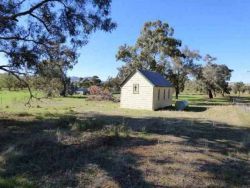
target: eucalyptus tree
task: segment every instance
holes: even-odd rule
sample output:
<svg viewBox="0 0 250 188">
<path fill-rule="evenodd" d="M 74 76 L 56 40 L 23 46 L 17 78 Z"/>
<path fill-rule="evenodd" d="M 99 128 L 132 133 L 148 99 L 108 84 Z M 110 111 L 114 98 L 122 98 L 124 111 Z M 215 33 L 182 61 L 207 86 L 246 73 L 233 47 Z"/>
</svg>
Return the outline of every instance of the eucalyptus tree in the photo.
<svg viewBox="0 0 250 188">
<path fill-rule="evenodd" d="M 169 64 L 165 72 L 165 76 L 172 82 L 175 88 L 175 93 L 176 99 L 178 99 L 178 95 L 184 90 L 186 81 L 188 80 L 188 76 L 195 76 L 197 75 L 197 71 L 200 69 L 200 65 L 195 62 L 198 61 L 202 58 L 201 57 L 198 51 L 194 50 L 193 51 L 191 50 L 187 47 L 185 47 L 185 48 L 181 50 L 182 56 L 177 56 L 173 58 L 172 59 L 173 63 Z"/>
<path fill-rule="evenodd" d="M 122 67 L 118 69 L 119 73 L 118 75 L 120 79 L 124 79 L 127 76 L 133 71 L 137 69 L 147 69 L 152 71 L 156 71 L 162 73 L 164 73 L 169 62 L 171 58 L 181 56 L 181 51 L 178 49 L 181 45 L 181 41 L 176 39 L 173 37 L 174 31 L 172 27 L 170 27 L 168 23 L 164 23 L 160 20 L 153 22 L 146 22 L 141 30 L 140 35 L 136 42 L 134 46 L 130 46 L 126 44 L 120 46 L 118 51 L 116 55 L 116 59 L 124 62 L 125 63 Z"/>
<path fill-rule="evenodd" d="M 204 59 L 205 62 L 207 62 L 205 66 L 201 68 L 200 75 L 199 73 L 198 78 L 200 81 L 201 85 L 208 93 L 209 98 L 213 98 L 217 91 L 223 95 L 225 94 L 223 93 L 229 93 L 229 87 L 228 82 L 230 79 L 231 78 L 231 74 L 233 70 L 228 68 L 226 65 L 220 65 L 215 63 L 215 62 L 217 59 L 216 58 L 209 55 L 206 55 Z"/>
<path fill-rule="evenodd" d="M 232 89 L 235 94 L 239 93 L 238 94 L 240 95 L 242 92 L 243 94 L 246 89 L 246 87 L 244 83 L 242 82 L 237 82 L 233 84 Z"/>
<path fill-rule="evenodd" d="M 201 67 L 194 62 L 197 61 L 201 58 L 198 51 L 194 51 L 190 50 L 186 47 L 180 51 L 181 41 L 173 37 L 174 29 L 167 24 L 160 21 L 156 21 L 154 22 L 146 22 L 143 27 L 139 37 L 136 42 L 135 46 L 130 46 L 126 44 L 119 47 L 118 52 L 116 56 L 117 60 L 123 61 L 126 64 L 119 68 L 118 78 L 121 80 L 125 79 L 131 72 L 137 69 L 145 69 L 158 72 L 162 74 L 172 82 L 175 88 L 176 94 L 176 98 L 178 98 L 179 93 L 184 90 L 185 83 L 188 78 L 188 74 L 196 74 L 197 69 Z"/>
<path fill-rule="evenodd" d="M 116 24 L 111 21 L 110 14 L 110 10 L 111 0 L 59 0 L 11 0 L 13 1 L 3 0 L 0 3 L 0 53 L 4 54 L 8 60 L 7 65 L 0 61 L 0 69 L 14 75 L 16 78 L 25 82 L 20 76 L 21 75 L 35 72 L 39 64 L 45 60 L 54 62 L 54 59 L 58 58 L 58 54 L 52 53 L 60 44 L 61 52 L 64 53 L 70 51 L 75 54 L 73 64 L 77 62 L 77 49 L 87 43 L 89 34 L 99 29 L 99 30 L 110 31 L 116 27 Z M 28 84 L 26 81 L 26 86 L 30 89 Z"/>
</svg>

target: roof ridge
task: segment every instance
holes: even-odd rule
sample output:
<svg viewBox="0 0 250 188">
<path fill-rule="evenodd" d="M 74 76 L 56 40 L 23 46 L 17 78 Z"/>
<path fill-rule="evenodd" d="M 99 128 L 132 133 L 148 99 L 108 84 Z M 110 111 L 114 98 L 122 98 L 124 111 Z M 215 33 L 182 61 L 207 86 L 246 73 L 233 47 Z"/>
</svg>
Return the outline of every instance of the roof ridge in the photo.
<svg viewBox="0 0 250 188">
<path fill-rule="evenodd" d="M 140 73 L 147 79 L 155 86 L 164 87 L 171 87 L 173 86 L 171 82 L 166 79 L 163 75 L 158 72 L 154 71 L 146 70 L 139 70 Z"/>
<path fill-rule="evenodd" d="M 159 72 L 147 70 L 148 69 L 137 69 L 131 73 L 121 84 L 122 87 L 136 72 L 140 72 L 142 76 L 144 76 L 152 85 L 160 87 L 173 87 L 173 84 L 169 81 L 161 74 Z"/>
</svg>

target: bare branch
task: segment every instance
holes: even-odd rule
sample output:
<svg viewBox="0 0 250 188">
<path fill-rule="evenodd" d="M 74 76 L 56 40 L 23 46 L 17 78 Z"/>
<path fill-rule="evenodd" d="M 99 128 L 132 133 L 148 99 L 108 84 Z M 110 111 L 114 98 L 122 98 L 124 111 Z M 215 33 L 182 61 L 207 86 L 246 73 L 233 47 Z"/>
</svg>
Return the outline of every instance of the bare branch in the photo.
<svg viewBox="0 0 250 188">
<path fill-rule="evenodd" d="M 30 15 L 35 18 L 44 25 L 44 26 L 49 33 L 52 31 L 48 28 L 47 24 L 42 20 L 42 19 L 35 15 L 31 13 Z"/>
<path fill-rule="evenodd" d="M 44 0 L 39 3 L 30 8 L 30 9 L 23 12 L 18 13 L 11 16 L 12 17 L 7 17 L 7 19 L 11 19 L 16 20 L 17 18 L 18 17 L 30 14 L 34 11 L 42 6 L 47 3 L 51 1 L 54 1 L 52 0 Z"/>
<path fill-rule="evenodd" d="M 0 65 L 0 69 L 3 68 L 10 68 L 12 66 L 8 65 Z"/>
<path fill-rule="evenodd" d="M 26 74 L 17 71 L 13 71 L 9 69 L 7 69 L 3 66 L 0 66 L 0 69 L 12 75 L 16 78 L 21 82 L 25 84 L 25 85 L 28 89 L 30 95 L 28 100 L 25 105 L 30 107 L 31 106 L 30 104 L 30 100 L 31 102 L 32 98 L 35 98 L 39 100 L 39 98 L 37 98 L 37 97 L 33 95 L 32 91 L 28 83 L 18 75 L 24 75 Z"/>
<path fill-rule="evenodd" d="M 65 9 L 66 8 L 67 9 L 68 8 L 62 1 L 58 0 L 44 0 L 39 3 L 33 6 L 27 10 L 13 15 L 12 16 L 4 17 L 2 18 L 8 20 L 8 19 L 13 20 L 17 20 L 17 18 L 23 16 L 27 15 L 31 15 L 35 10 L 39 8 L 45 4 L 49 2 L 57 2 L 63 5 Z M 20 3 L 22 4 L 25 0 L 24 0 Z"/>
<path fill-rule="evenodd" d="M 32 39 L 28 39 L 27 37 L 29 36 L 27 35 L 23 37 L 16 36 L 2 37 L 0 35 L 0 40 L 16 40 L 28 42 L 32 42 L 39 45 L 43 45 L 43 46 L 47 47 L 47 45 L 43 43 Z M 0 50 L 0 52 L 2 52 L 8 54 L 10 54 L 5 52 L 7 51 L 2 50 Z"/>
</svg>

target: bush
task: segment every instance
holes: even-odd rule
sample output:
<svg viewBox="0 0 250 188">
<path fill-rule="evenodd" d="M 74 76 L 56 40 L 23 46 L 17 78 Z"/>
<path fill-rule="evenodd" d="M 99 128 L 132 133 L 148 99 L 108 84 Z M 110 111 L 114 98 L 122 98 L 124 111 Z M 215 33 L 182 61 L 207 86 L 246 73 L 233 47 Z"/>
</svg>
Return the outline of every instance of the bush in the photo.
<svg viewBox="0 0 250 188">
<path fill-rule="evenodd" d="M 104 100 L 109 101 L 115 101 L 115 99 L 112 95 L 108 89 L 104 89 L 104 90 L 97 86 L 91 86 L 89 89 L 90 95 L 87 99 L 87 100 L 102 101 Z"/>
<path fill-rule="evenodd" d="M 100 95 L 102 90 L 99 86 L 94 85 L 94 86 L 89 87 L 89 90 L 88 88 L 90 95 Z"/>
</svg>

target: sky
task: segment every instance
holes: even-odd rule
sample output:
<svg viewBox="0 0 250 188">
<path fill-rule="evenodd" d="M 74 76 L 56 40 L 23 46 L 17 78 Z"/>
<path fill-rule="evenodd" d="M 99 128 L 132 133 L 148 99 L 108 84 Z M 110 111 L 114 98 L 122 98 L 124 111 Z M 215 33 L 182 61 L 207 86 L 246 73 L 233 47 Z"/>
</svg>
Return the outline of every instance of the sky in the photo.
<svg viewBox="0 0 250 188">
<path fill-rule="evenodd" d="M 81 77 L 97 75 L 104 80 L 111 76 L 116 76 L 117 72 L 117 68 L 124 64 L 121 62 L 117 62 L 115 56 L 120 45 L 126 44 L 133 45 L 138 37 L 143 24 L 148 21 L 153 21 L 160 20 L 168 23 L 175 31 L 174 37 L 182 41 L 183 46 L 187 45 L 191 50 L 199 50 L 202 56 L 209 54 L 218 58 L 217 63 L 226 65 L 233 70 L 231 82 L 242 81 L 250 83 L 250 68 L 250 0 L 113 0 L 111 8 L 111 17 L 118 25 L 116 29 L 110 33 L 106 33 L 101 31 L 92 34 L 89 38 L 89 43 L 79 50 L 80 55 L 78 64 L 69 73 L 70 76 L 77 76 Z"/>
</svg>

